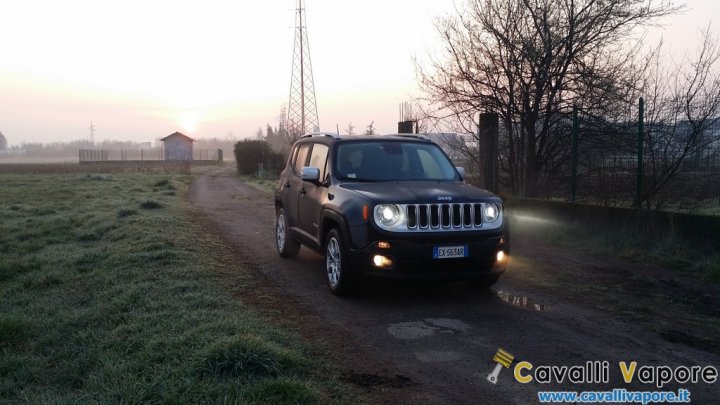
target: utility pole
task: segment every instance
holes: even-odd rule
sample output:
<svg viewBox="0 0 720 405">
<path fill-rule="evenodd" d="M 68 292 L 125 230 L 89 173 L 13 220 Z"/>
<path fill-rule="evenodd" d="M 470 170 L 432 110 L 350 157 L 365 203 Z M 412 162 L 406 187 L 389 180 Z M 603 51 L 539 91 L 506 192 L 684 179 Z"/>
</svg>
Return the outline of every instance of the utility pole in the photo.
<svg viewBox="0 0 720 405">
<path fill-rule="evenodd" d="M 95 127 L 93 123 L 93 121 L 92 120 L 89 128 L 90 132 L 89 142 L 94 146 L 95 144 L 94 135 Z"/>
<path fill-rule="evenodd" d="M 304 58 L 303 35 L 303 31 L 302 4 L 302 0 L 298 0 L 298 8 L 297 10 L 300 23 L 298 26 L 299 33 L 300 49 L 300 65 L 301 97 L 301 127 L 304 132 L 306 128 L 305 113 L 305 87 L 304 83 L 305 79 L 304 70 Z"/>
<path fill-rule="evenodd" d="M 288 111 L 288 126 L 287 130 L 291 140 L 295 140 L 306 133 L 319 131 L 319 122 L 316 103 L 314 84 L 305 16 L 303 0 L 298 0 L 296 12 L 294 48 Z"/>
</svg>

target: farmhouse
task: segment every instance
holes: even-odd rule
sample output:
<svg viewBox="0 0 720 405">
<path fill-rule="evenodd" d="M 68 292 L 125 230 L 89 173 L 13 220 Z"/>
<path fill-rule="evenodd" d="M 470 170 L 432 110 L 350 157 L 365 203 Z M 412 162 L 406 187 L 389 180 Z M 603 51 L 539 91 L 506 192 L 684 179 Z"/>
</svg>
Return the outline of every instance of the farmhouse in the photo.
<svg viewBox="0 0 720 405">
<path fill-rule="evenodd" d="M 165 160 L 193 160 L 193 143 L 195 140 L 179 132 L 175 132 L 159 140 L 164 141 Z"/>
</svg>

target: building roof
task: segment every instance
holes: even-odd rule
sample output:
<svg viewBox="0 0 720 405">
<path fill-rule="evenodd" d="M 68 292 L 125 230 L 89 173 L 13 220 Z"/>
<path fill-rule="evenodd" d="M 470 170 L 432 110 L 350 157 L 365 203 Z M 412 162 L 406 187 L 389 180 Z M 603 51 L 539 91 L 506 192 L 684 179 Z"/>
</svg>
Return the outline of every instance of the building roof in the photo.
<svg viewBox="0 0 720 405">
<path fill-rule="evenodd" d="M 188 136 L 176 131 L 176 132 L 173 133 L 165 137 L 160 139 L 161 141 L 165 141 L 170 138 L 173 137 L 181 137 L 192 142 L 196 142 L 197 141 L 193 139 Z"/>
</svg>

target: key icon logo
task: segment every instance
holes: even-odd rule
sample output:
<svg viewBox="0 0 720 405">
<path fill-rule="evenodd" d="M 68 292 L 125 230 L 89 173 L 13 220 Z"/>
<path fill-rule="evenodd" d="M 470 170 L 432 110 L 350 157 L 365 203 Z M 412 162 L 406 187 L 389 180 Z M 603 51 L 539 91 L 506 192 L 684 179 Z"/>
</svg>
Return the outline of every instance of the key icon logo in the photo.
<svg viewBox="0 0 720 405">
<path fill-rule="evenodd" d="M 492 372 L 488 375 L 487 380 L 495 385 L 497 382 L 497 378 L 503 366 L 506 368 L 508 368 L 514 360 L 514 356 L 508 352 L 501 348 L 499 348 L 493 359 L 497 363 Z"/>
</svg>

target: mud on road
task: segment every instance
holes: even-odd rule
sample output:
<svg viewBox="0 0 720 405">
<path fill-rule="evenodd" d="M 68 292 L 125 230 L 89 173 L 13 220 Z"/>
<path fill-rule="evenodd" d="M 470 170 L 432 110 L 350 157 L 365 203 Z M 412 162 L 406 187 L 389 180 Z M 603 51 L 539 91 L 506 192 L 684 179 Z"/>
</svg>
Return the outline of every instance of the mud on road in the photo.
<svg viewBox="0 0 720 405">
<path fill-rule="evenodd" d="M 512 260 L 509 270 L 490 291 L 482 292 L 460 283 L 439 283 L 368 281 L 357 297 L 335 298 L 326 287 L 322 257 L 304 248 L 297 259 L 279 259 L 274 246 L 274 207 L 271 195 L 244 184 L 228 169 L 196 178 L 187 195 L 203 221 L 212 225 L 238 252 L 238 271 L 248 271 L 258 279 L 257 288 L 250 296 L 237 297 L 297 330 L 305 338 L 321 346 L 342 373 L 344 379 L 366 394 L 369 402 L 403 403 L 506 404 L 536 403 L 538 390 L 595 390 L 620 388 L 654 391 L 656 387 L 637 383 L 624 384 L 617 362 L 637 361 L 639 366 L 720 366 L 716 332 L 719 315 L 718 289 L 667 270 L 631 264 L 616 259 L 596 257 L 553 246 L 513 229 Z M 513 369 L 501 369 L 496 386 L 486 380 L 496 363 L 492 360 L 499 347 L 509 351 L 517 361 L 528 361 L 535 365 L 578 366 L 590 361 L 608 361 L 610 365 L 610 384 L 537 383 L 519 384 L 513 377 Z M 698 403 L 720 403 L 720 383 L 711 384 L 683 384 L 691 393 L 691 400 Z M 673 297 L 676 293 L 694 297 L 700 306 L 674 305 Z M 665 309 L 657 297 L 670 297 Z M 701 335 L 702 324 L 715 326 Z M 674 383 L 662 388 L 668 390 L 680 388 Z"/>
</svg>

